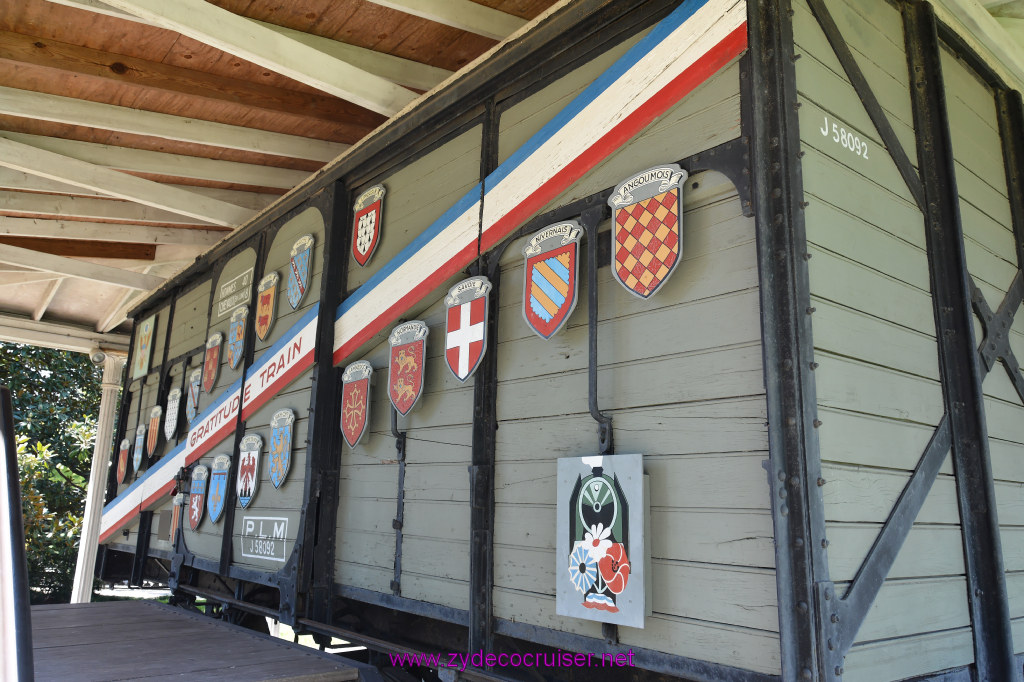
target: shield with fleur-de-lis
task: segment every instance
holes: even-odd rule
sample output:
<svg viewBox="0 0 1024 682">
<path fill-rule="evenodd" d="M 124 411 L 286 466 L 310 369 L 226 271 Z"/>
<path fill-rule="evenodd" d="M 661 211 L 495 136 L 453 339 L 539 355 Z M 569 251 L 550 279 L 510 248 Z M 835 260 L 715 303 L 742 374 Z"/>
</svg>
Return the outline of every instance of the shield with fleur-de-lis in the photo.
<svg viewBox="0 0 1024 682">
<path fill-rule="evenodd" d="M 289 304 L 293 309 L 297 309 L 304 297 L 308 287 L 310 272 L 310 266 L 314 239 L 312 235 L 308 234 L 299 238 L 292 247 L 290 257 L 290 272 L 286 289 L 286 294 Z"/>
<path fill-rule="evenodd" d="M 204 513 L 207 481 L 209 476 L 209 469 L 204 465 L 197 465 L 192 472 L 191 479 L 188 515 L 190 528 L 194 531 L 198 529 Z"/>
<path fill-rule="evenodd" d="M 354 214 L 352 248 L 353 259 L 362 267 L 366 265 L 376 249 L 380 239 L 382 224 L 382 202 L 386 191 L 384 185 L 376 185 L 359 194 L 354 203 Z"/>
<path fill-rule="evenodd" d="M 369 420 L 369 404 L 370 380 L 372 373 L 372 367 L 368 361 L 358 361 L 347 366 L 343 374 L 341 429 L 344 437 L 349 446 L 354 448 L 365 433 Z"/>
<path fill-rule="evenodd" d="M 227 350 L 228 362 L 231 369 L 236 369 L 242 357 L 244 350 L 244 342 L 248 316 L 248 306 L 242 305 L 235 309 L 232 314 L 228 334 Z"/>
<path fill-rule="evenodd" d="M 216 455 L 212 463 L 207 504 L 211 522 L 217 523 L 225 509 L 228 489 L 228 477 L 232 459 L 226 454 Z"/>
<path fill-rule="evenodd" d="M 294 412 L 288 408 L 275 412 L 271 420 L 271 435 L 269 449 L 270 478 L 276 489 L 285 482 L 290 467 L 293 426 L 295 419 Z"/>
</svg>

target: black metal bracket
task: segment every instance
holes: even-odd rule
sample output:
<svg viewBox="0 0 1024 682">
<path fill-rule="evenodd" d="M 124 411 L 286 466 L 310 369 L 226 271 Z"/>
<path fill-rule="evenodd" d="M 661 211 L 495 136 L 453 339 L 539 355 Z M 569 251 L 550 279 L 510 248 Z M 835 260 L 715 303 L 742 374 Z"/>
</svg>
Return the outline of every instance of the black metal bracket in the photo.
<svg viewBox="0 0 1024 682">
<path fill-rule="evenodd" d="M 406 454 L 407 432 L 398 430 L 398 410 L 392 405 L 390 409 L 390 416 L 391 432 L 395 440 L 398 463 L 397 502 L 397 508 L 396 515 L 391 525 L 395 531 L 394 577 L 390 585 L 393 595 L 401 596 L 401 570 L 404 517 L 404 491 L 406 467 Z"/>
<path fill-rule="evenodd" d="M 612 423 L 612 418 L 600 411 L 598 401 L 598 342 L 597 338 L 598 318 L 598 285 L 597 281 L 598 259 L 598 228 L 606 214 L 606 208 L 603 204 L 583 210 L 581 217 L 581 223 L 587 235 L 588 267 L 588 401 L 591 416 L 598 423 L 599 447 L 599 455 L 611 454 L 614 450 Z"/>
</svg>

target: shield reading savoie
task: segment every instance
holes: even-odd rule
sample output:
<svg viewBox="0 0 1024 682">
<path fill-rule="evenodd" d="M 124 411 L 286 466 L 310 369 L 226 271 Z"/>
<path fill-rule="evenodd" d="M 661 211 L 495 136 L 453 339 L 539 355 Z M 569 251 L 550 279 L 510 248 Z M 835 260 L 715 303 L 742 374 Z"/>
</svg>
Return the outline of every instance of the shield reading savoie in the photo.
<svg viewBox="0 0 1024 682">
<path fill-rule="evenodd" d="M 397 411 L 404 416 L 408 414 L 418 401 L 423 391 L 426 351 L 426 340 L 430 330 L 423 321 L 410 321 L 394 327 L 389 337 L 390 351 L 388 378 L 388 392 L 390 400 Z"/>
<path fill-rule="evenodd" d="M 260 458 L 263 442 L 262 438 L 256 434 L 247 434 L 241 439 L 239 447 L 239 457 L 236 487 L 236 495 L 241 508 L 247 508 L 255 495 L 259 484 L 259 470 Z"/>
<path fill-rule="evenodd" d="M 212 460 L 211 471 L 207 504 L 211 522 L 217 523 L 225 509 L 227 497 L 229 471 L 231 464 L 230 456 L 221 453 Z"/>
<path fill-rule="evenodd" d="M 455 377 L 461 382 L 465 382 L 472 374 L 479 364 L 486 350 L 486 331 L 488 311 L 488 295 L 492 285 L 486 277 L 476 276 L 462 281 L 453 286 L 444 300 L 447 310 L 446 319 L 445 356 L 446 362 Z"/>
<path fill-rule="evenodd" d="M 168 392 L 167 401 L 167 408 L 164 418 L 163 429 L 166 440 L 173 441 L 177 433 L 179 412 L 182 392 L 180 388 L 175 388 Z"/>
<path fill-rule="evenodd" d="M 286 296 L 292 309 L 298 308 L 306 293 L 308 286 L 310 274 L 310 266 L 314 239 L 312 235 L 308 234 L 299 238 L 292 247 L 290 257 L 290 272 L 286 289 Z"/>
<path fill-rule="evenodd" d="M 208 339 L 206 346 L 202 376 L 202 381 L 203 389 L 208 395 L 212 392 L 216 382 L 219 373 L 221 348 L 222 348 L 223 335 L 218 332 L 211 335 Z"/>
<path fill-rule="evenodd" d="M 290 468 L 293 427 L 295 419 L 294 413 L 289 408 L 275 412 L 271 420 L 271 436 L 269 450 L 270 477 L 275 488 L 279 488 L 285 481 Z"/>
<path fill-rule="evenodd" d="M 387 189 L 382 185 L 374 185 L 359 195 L 354 202 L 354 212 L 352 250 L 353 258 L 361 267 L 366 265 L 377 248 L 380 238 L 382 227 L 382 202 Z"/>
<path fill-rule="evenodd" d="M 343 384 L 342 397 L 341 430 L 345 439 L 349 446 L 354 448 L 363 436 L 366 430 L 369 419 L 369 403 L 370 381 L 373 369 L 369 362 L 364 360 L 355 362 L 347 366 L 342 377 Z"/>
<path fill-rule="evenodd" d="M 125 437 L 120 443 L 117 464 L 117 480 L 118 484 L 123 484 L 126 477 L 131 446 L 131 440 Z"/>
<path fill-rule="evenodd" d="M 280 277 L 276 271 L 264 276 L 260 281 L 257 288 L 254 328 L 257 338 L 261 341 L 265 341 L 269 335 L 276 318 L 276 306 L 278 287 Z"/>
<path fill-rule="evenodd" d="M 203 368 L 197 368 L 191 372 L 189 376 L 188 393 L 186 404 L 186 419 L 189 424 L 196 419 L 198 408 L 198 404 Z"/>
<path fill-rule="evenodd" d="M 159 442 L 159 438 L 161 431 L 161 423 L 163 411 L 159 405 L 151 409 L 150 414 L 146 444 L 146 455 L 150 457 L 154 456 Z"/>
<path fill-rule="evenodd" d="M 204 465 L 198 465 L 192 470 L 189 500 L 189 510 L 188 514 L 190 527 L 194 532 L 198 528 L 202 519 L 205 506 L 206 488 L 209 475 L 209 469 Z"/>
<path fill-rule="evenodd" d="M 647 299 L 659 290 L 678 265 L 682 257 L 682 186 L 688 174 L 675 163 L 651 168 L 629 178 L 617 186 L 607 201 L 613 212 L 612 274 L 629 291 L 640 298 Z"/>
<path fill-rule="evenodd" d="M 235 309 L 232 314 L 228 334 L 227 351 L 228 363 L 231 369 L 236 369 L 241 361 L 244 350 L 244 342 L 248 316 L 248 306 L 243 305 Z"/>
<path fill-rule="evenodd" d="M 578 255 L 582 229 L 577 221 L 569 221 L 543 228 L 524 246 L 525 267 L 523 305 L 523 316 L 527 323 L 541 338 L 548 339 L 564 326 L 576 305 L 578 288 Z"/>
</svg>

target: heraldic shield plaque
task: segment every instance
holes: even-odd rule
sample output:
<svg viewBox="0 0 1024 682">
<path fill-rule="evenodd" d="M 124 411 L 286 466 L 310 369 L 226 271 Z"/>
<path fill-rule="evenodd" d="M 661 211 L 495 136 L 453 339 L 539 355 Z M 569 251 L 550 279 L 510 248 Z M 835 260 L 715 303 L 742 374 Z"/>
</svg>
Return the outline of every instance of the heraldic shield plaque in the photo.
<svg viewBox="0 0 1024 682">
<path fill-rule="evenodd" d="M 557 469 L 556 612 L 561 615 L 639 628 L 643 628 L 647 607 L 646 593 L 643 458 L 639 454 L 559 458 Z"/>
<path fill-rule="evenodd" d="M 341 430 L 348 445 L 354 449 L 365 433 L 369 422 L 369 400 L 370 386 L 373 369 L 369 361 L 357 361 L 347 366 L 343 374 L 342 405 L 342 411 L 340 423 Z"/>
<path fill-rule="evenodd" d="M 401 415 L 406 416 L 415 405 L 422 393 L 426 353 L 426 340 L 430 330 L 425 323 L 417 320 L 404 323 L 394 328 L 389 337 L 390 350 L 388 380 L 389 397 L 394 407 Z"/>
<path fill-rule="evenodd" d="M 352 250 L 353 257 L 361 267 L 366 265 L 375 251 L 380 240 L 382 224 L 382 204 L 386 189 L 382 184 L 371 187 L 358 196 L 354 203 L 354 212 Z"/>
<path fill-rule="evenodd" d="M 548 339 L 564 326 L 577 303 L 578 280 L 578 254 L 582 228 L 576 220 L 545 227 L 524 246 L 525 266 L 523 305 L 523 316 L 527 323 L 541 338 Z"/>
<path fill-rule="evenodd" d="M 646 300 L 659 290 L 678 265 L 682 257 L 682 185 L 688 174 L 674 163 L 645 170 L 619 184 L 607 201 L 613 212 L 612 274 L 628 291 Z"/>
</svg>

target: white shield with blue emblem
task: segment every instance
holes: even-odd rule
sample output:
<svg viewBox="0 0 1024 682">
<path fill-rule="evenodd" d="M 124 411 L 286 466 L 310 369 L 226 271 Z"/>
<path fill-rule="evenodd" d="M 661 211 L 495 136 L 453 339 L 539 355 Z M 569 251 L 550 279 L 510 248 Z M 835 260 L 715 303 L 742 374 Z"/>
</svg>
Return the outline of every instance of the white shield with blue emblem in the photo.
<svg viewBox="0 0 1024 682">
<path fill-rule="evenodd" d="M 210 518 L 213 523 L 218 522 L 226 506 L 228 476 L 231 463 L 230 456 L 222 454 L 215 457 L 211 466 L 211 471 L 207 505 Z"/>
<path fill-rule="evenodd" d="M 294 244 L 291 250 L 290 263 L 290 272 L 286 291 L 287 298 L 292 309 L 297 309 L 305 296 L 308 287 L 310 272 L 310 264 L 314 239 L 312 235 L 308 234 L 299 238 Z"/>
<path fill-rule="evenodd" d="M 271 420 L 271 434 L 269 458 L 271 480 L 276 488 L 280 487 L 286 479 L 290 466 L 290 457 L 292 442 L 293 426 L 295 419 L 294 413 L 289 409 L 285 409 L 275 412 Z"/>
<path fill-rule="evenodd" d="M 244 343 L 248 311 L 248 307 L 244 305 L 235 309 L 232 314 L 228 335 L 227 351 L 230 369 L 236 369 L 241 361 L 244 349 Z"/>
<path fill-rule="evenodd" d="M 203 369 L 199 368 L 192 371 L 189 377 L 188 392 L 186 407 L 186 419 L 189 424 L 196 419 L 198 408 L 198 402 Z"/>
<path fill-rule="evenodd" d="M 136 472 L 140 471 L 143 458 L 143 450 L 146 437 L 146 432 L 147 428 L 145 424 L 140 424 L 136 431 L 136 438 L 134 443 L 133 458 L 133 468 Z"/>
</svg>

